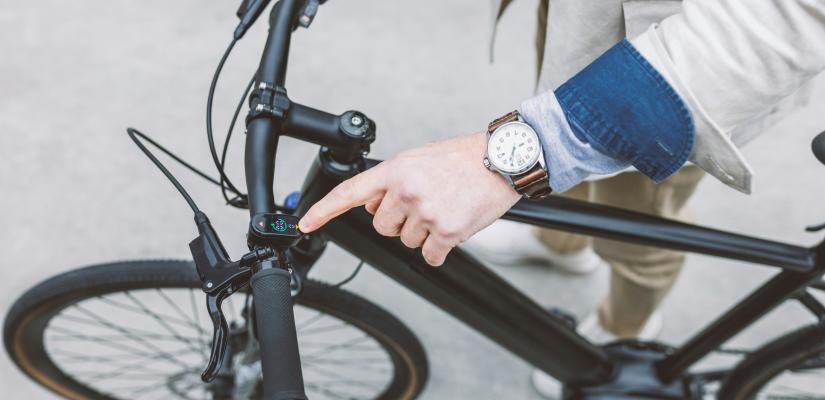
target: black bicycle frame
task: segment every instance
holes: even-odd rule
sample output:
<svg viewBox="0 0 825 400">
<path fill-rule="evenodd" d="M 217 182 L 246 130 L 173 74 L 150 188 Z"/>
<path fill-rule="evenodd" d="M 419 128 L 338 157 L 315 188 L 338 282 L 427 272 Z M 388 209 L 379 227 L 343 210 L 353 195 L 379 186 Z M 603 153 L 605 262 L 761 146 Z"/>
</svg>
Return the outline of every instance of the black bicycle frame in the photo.
<svg viewBox="0 0 825 400">
<path fill-rule="evenodd" d="M 594 385 L 610 381 L 617 366 L 607 352 L 575 333 L 563 319 L 548 312 L 463 250 L 454 248 L 440 269 L 427 265 L 418 251 L 407 248 L 396 238 L 383 237 L 373 230 L 371 215 L 358 207 L 329 222 L 319 233 L 309 235 L 293 250 L 299 271 L 306 272 L 317 259 L 327 240 L 335 243 L 533 365 L 567 384 Z M 557 197 L 536 202 L 520 201 L 503 218 L 537 226 L 658 247 L 700 253 L 777 267 L 783 270 L 707 327 L 656 364 L 656 372 L 662 381 L 669 382 L 681 377 L 691 365 L 775 307 L 821 276 L 825 272 L 824 245 L 808 248 L 706 228 L 623 210 Z M 247 140 L 247 171 L 261 171 L 255 176 L 247 176 L 252 214 L 273 211 L 272 172 L 277 135 L 287 135 L 324 146 L 307 175 L 296 214 L 301 215 L 340 182 L 378 162 L 361 158 L 365 138 L 343 133 L 340 117 L 291 103 L 283 90 L 290 33 L 298 0 L 282 0 L 275 6 L 270 19 L 270 36 L 258 77 L 269 77 L 264 88 L 274 100 L 268 105 L 284 107 L 252 121 Z"/>
<path fill-rule="evenodd" d="M 380 236 L 372 226 L 372 217 L 362 209 L 354 209 L 330 222 L 323 230 L 324 237 L 316 240 L 330 240 L 523 359 L 565 383 L 585 385 L 605 382 L 611 378 L 614 365 L 605 352 L 571 330 L 565 321 L 545 310 L 460 248 L 454 249 L 440 268 L 434 268 L 425 263 L 419 251 L 407 248 L 399 239 Z M 552 197 L 539 202 L 520 201 L 503 218 L 537 226 L 653 246 L 706 254 L 784 268 L 784 270 L 735 306 L 657 365 L 658 374 L 663 381 L 671 381 L 679 377 L 695 362 L 823 274 L 822 255 L 823 245 L 808 248 L 750 237 L 692 225 L 652 216 L 560 197 Z M 347 177 L 330 164 L 323 153 L 310 168 L 297 212 L 301 213 Z"/>
</svg>

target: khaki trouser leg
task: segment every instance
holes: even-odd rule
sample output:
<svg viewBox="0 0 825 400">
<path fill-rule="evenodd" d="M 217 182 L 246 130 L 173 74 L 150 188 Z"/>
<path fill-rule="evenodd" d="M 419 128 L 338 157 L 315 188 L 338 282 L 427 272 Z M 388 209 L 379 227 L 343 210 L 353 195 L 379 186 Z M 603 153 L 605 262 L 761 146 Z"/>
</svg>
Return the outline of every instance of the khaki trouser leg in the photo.
<svg viewBox="0 0 825 400">
<path fill-rule="evenodd" d="M 555 230 L 535 228 L 535 234 L 545 245 L 553 251 L 560 254 L 572 253 L 583 249 L 591 244 L 591 237 Z M 590 201 L 590 182 L 583 182 L 564 193 L 560 196 L 586 201 Z"/>
<path fill-rule="evenodd" d="M 600 323 L 605 329 L 622 338 L 635 337 L 672 287 L 685 259 L 683 253 L 651 247 L 647 247 L 596 238 L 593 242 L 594 250 L 612 267 L 609 292 L 600 305 L 598 311 Z M 659 185 L 637 172 L 624 173 L 607 179 L 587 183 L 588 199 L 594 202 L 673 219 L 686 219 L 688 214 L 684 206 L 704 173 L 696 166 L 687 166 Z M 570 238 L 543 230 L 538 236 L 552 249 L 557 251 L 576 247 L 570 245 Z"/>
</svg>

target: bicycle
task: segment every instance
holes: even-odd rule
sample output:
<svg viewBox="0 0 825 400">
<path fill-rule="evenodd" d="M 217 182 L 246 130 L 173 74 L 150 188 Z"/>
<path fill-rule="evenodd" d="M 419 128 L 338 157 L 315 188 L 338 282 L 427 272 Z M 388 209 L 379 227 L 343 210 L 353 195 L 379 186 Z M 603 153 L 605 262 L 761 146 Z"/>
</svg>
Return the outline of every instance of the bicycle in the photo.
<svg viewBox="0 0 825 400">
<path fill-rule="evenodd" d="M 31 378 L 64 398 L 121 399 L 145 398 L 286 399 L 328 398 L 408 399 L 418 397 L 428 378 L 427 357 L 418 339 L 400 320 L 370 302 L 341 288 L 352 277 L 332 286 L 307 277 L 329 241 L 335 243 L 528 362 L 565 383 L 565 398 L 668 398 L 672 399 L 822 398 L 814 392 L 825 379 L 825 307 L 810 292 L 825 289 L 825 241 L 811 248 L 770 241 L 558 197 L 536 202 L 519 201 L 503 218 L 538 226 L 779 267 L 783 270 L 677 349 L 660 343 L 625 340 L 597 347 L 576 333 L 574 320 L 561 311 L 548 312 L 458 247 L 438 270 L 427 265 L 417 251 L 405 247 L 398 239 L 379 236 L 372 228 L 371 215 L 357 208 L 330 222 L 320 234 L 302 235 L 296 228 L 297 217 L 339 183 L 379 162 L 365 157 L 375 137 L 375 123 L 357 110 L 334 115 L 291 101 L 284 86 L 291 33 L 299 26 L 308 27 L 322 2 L 317 0 L 279 0 L 271 9 L 269 34 L 256 77 L 247 86 L 235 118 L 250 90 L 245 162 L 248 196 L 240 192 L 223 172 L 226 151 L 219 158 L 213 142 L 210 113 L 215 84 L 230 50 L 268 6 L 269 0 L 245 0 L 237 13 L 241 20 L 213 78 L 207 109 L 207 132 L 219 179 L 210 178 L 136 130 L 129 129 L 129 136 L 169 179 L 192 208 L 200 235 L 189 244 L 195 261 L 129 261 L 82 268 L 48 279 L 25 293 L 10 310 L 4 324 L 4 344 L 13 361 Z M 149 143 L 219 186 L 229 205 L 250 209 L 249 253 L 232 262 L 206 216 L 175 178 L 143 143 Z M 719 346 L 785 300 L 798 300 L 820 321 L 772 339 L 756 350 L 730 351 Z M 272 191 L 277 142 L 284 135 L 322 146 L 298 195 L 276 205 Z M 734 352 L 745 357 L 733 367 L 698 372 L 688 371 L 700 359 L 714 351 Z M 196 291 L 204 292 L 212 333 L 203 327 Z M 825 164 L 825 133 L 813 140 L 814 154 Z"/>
</svg>

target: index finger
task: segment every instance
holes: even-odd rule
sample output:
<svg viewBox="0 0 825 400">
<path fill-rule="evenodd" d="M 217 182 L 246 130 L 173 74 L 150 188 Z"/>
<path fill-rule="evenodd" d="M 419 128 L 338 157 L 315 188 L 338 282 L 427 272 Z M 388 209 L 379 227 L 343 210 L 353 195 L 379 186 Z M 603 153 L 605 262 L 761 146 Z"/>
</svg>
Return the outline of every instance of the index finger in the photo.
<svg viewBox="0 0 825 400">
<path fill-rule="evenodd" d="M 323 198 L 313 205 L 301 219 L 299 223 L 300 230 L 306 233 L 311 232 L 321 227 L 330 220 L 352 208 L 362 205 L 376 198 L 380 198 L 385 191 L 385 179 L 383 169 L 378 165 L 339 184 Z"/>
</svg>

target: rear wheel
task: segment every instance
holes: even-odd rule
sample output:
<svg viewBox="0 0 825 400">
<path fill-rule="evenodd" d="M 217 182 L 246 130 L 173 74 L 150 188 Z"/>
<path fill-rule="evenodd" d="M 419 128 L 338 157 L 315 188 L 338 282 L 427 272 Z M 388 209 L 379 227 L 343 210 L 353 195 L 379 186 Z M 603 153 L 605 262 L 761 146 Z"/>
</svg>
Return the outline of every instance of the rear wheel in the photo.
<svg viewBox="0 0 825 400">
<path fill-rule="evenodd" d="M 821 323 L 800 329 L 774 340 L 748 356 L 735 368 L 725 381 L 718 394 L 718 399 L 731 400 L 762 399 L 792 400 L 799 399 L 825 399 L 825 335 L 825 321 Z"/>
<path fill-rule="evenodd" d="M 199 280 L 192 263 L 181 261 L 134 261 L 92 266 L 62 274 L 43 282 L 27 292 L 14 304 L 5 321 L 4 339 L 7 350 L 17 365 L 34 380 L 64 397 L 75 399 L 209 399 L 218 396 L 215 387 L 202 383 L 199 378 L 211 345 L 211 323 L 206 314 Z M 425 353 L 417 338 L 400 321 L 377 306 L 353 294 L 308 279 L 296 300 L 295 315 L 307 394 L 311 399 L 407 399 L 416 397 L 426 382 L 428 371 Z M 245 299 L 241 292 L 224 301 L 224 312 L 233 327 L 234 375 L 223 382 L 248 382 L 231 387 L 235 398 L 258 398 L 256 388 L 260 378 L 260 363 L 256 363 L 254 343 L 250 344 L 245 333 Z"/>
</svg>

